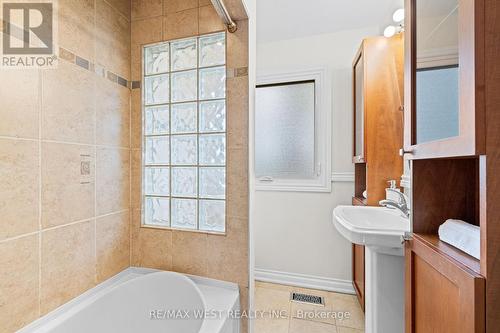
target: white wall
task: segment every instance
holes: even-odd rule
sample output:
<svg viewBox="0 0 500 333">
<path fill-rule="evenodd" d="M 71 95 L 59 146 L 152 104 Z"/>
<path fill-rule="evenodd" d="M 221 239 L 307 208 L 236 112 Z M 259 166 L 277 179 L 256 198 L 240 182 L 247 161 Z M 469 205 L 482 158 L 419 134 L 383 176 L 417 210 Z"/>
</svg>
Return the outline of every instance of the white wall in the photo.
<svg viewBox="0 0 500 333">
<path fill-rule="evenodd" d="M 251 197 L 251 208 L 255 256 L 255 266 L 257 270 L 267 270 L 312 276 L 329 279 L 351 280 L 351 245 L 335 229 L 331 220 L 332 209 L 339 204 L 350 204 L 354 186 L 354 182 L 332 182 L 332 193 L 278 192 L 254 191 Z M 353 58 L 363 38 L 379 34 L 378 27 L 367 28 L 259 44 L 257 39 L 257 76 L 316 68 L 324 68 L 328 71 L 332 84 L 331 92 L 333 125 L 332 130 L 332 173 L 354 172 L 351 161 L 352 145 L 352 120 L 351 67 Z"/>
<path fill-rule="evenodd" d="M 255 89 L 254 89 L 256 78 L 256 5 L 256 0 L 242 0 L 245 6 L 249 22 L 249 31 L 248 35 L 249 51 L 249 67 L 248 71 L 249 75 L 249 157 L 249 174 L 253 176 L 254 162 L 252 157 L 254 132 L 253 130 L 254 116 L 254 103 Z M 255 258 L 254 225 L 253 219 L 254 211 L 253 207 L 254 203 L 255 187 L 253 179 L 249 176 L 249 228 L 248 232 L 249 236 L 249 247 L 248 251 L 249 255 L 249 286 L 248 303 L 250 311 L 254 309 L 254 293 L 255 285 L 254 280 Z M 254 320 L 248 320 L 248 332 L 254 333 Z"/>
</svg>

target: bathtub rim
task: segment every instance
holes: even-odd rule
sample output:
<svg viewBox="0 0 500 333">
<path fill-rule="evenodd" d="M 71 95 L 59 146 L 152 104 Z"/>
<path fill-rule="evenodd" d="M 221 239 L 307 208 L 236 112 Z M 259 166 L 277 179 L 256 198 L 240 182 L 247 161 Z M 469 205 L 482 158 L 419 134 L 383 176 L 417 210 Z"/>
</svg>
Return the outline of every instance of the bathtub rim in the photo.
<svg viewBox="0 0 500 333">
<path fill-rule="evenodd" d="M 85 303 L 92 301 L 99 296 L 105 291 L 138 277 L 157 272 L 163 272 L 166 270 L 161 270 L 149 268 L 137 267 L 129 267 L 124 270 L 100 283 L 76 297 L 72 299 L 20 329 L 15 333 L 35 333 L 37 328 L 42 328 L 54 321 L 74 311 Z M 196 284 L 200 284 L 230 290 L 239 292 L 239 287 L 236 283 L 218 280 L 184 273 L 174 272 L 186 276 Z M 173 272 L 173 271 L 165 271 L 167 272 Z"/>
</svg>

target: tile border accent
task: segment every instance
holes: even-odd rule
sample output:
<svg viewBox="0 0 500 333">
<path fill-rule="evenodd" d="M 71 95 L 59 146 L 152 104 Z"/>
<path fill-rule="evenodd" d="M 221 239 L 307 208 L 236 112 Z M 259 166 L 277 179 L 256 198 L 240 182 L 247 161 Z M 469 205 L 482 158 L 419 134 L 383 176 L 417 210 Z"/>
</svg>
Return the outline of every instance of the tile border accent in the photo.
<svg viewBox="0 0 500 333">
<path fill-rule="evenodd" d="M 295 273 L 285 272 L 255 268 L 254 273 L 255 280 L 258 281 L 273 283 L 277 284 L 288 285 L 305 288 L 323 290 L 334 292 L 349 294 L 356 294 L 352 285 L 352 280 L 346 280 L 331 278 L 307 275 Z"/>
<path fill-rule="evenodd" d="M 231 78 L 248 76 L 248 67 L 241 67 L 239 68 L 227 68 L 226 73 L 227 78 Z"/>
<path fill-rule="evenodd" d="M 129 81 L 115 73 L 108 70 L 102 66 L 94 63 L 89 60 L 79 56 L 68 50 L 63 48 L 64 47 L 59 47 L 59 56 L 58 58 L 74 64 L 82 68 L 92 72 L 103 78 L 106 78 L 112 82 L 132 90 L 132 81 Z"/>
<path fill-rule="evenodd" d="M 131 84 L 131 89 L 141 89 L 141 81 L 132 81 Z"/>
</svg>

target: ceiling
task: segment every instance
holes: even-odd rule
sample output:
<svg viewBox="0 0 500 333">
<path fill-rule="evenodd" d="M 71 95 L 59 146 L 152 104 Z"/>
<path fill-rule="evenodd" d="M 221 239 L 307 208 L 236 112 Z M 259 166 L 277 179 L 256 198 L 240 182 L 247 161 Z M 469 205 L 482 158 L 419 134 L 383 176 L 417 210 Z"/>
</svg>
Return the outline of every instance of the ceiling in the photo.
<svg viewBox="0 0 500 333">
<path fill-rule="evenodd" d="M 325 33 L 330 33 L 345 30 L 378 26 L 382 32 L 384 27 L 392 23 L 392 15 L 395 10 L 403 7 L 404 0 L 257 0 L 257 38 L 259 43 L 307 36 Z"/>
</svg>

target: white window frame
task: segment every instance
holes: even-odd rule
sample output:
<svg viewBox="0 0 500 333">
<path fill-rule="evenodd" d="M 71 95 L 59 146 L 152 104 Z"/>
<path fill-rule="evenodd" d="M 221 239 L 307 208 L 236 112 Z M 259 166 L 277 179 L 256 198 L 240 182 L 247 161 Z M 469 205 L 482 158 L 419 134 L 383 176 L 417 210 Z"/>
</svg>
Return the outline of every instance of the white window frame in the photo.
<svg viewBox="0 0 500 333">
<path fill-rule="evenodd" d="M 330 82 L 327 78 L 327 71 L 321 68 L 301 71 L 276 73 L 265 75 L 258 75 L 257 80 L 257 86 L 262 85 L 285 83 L 289 83 L 314 80 L 315 84 L 315 169 L 316 177 L 312 179 L 290 179 L 271 177 L 257 177 L 254 172 L 255 184 L 255 189 L 261 191 L 286 191 L 309 192 L 331 192 L 331 165 L 332 155 L 331 130 L 332 130 Z M 255 149 L 253 153 L 255 158 Z"/>
</svg>

